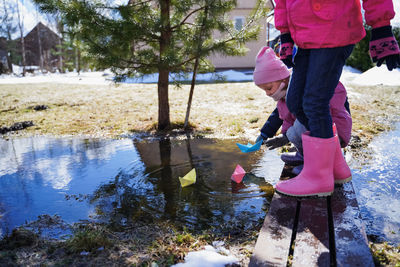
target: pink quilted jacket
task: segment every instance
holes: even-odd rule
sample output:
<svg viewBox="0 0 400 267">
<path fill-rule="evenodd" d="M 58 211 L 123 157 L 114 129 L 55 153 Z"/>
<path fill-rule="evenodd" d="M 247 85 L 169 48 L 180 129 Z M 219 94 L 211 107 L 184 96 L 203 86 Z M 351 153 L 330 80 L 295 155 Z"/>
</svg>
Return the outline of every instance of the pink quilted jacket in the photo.
<svg viewBox="0 0 400 267">
<path fill-rule="evenodd" d="M 295 43 L 301 48 L 306 49 L 339 47 L 357 43 L 365 36 L 365 31 L 363 25 L 360 0 L 276 0 L 275 17 L 275 27 L 283 33 L 290 32 Z M 390 21 L 395 15 L 392 0 L 363 0 L 363 7 L 365 11 L 365 15 L 366 23 L 374 28 L 390 25 Z"/>
<path fill-rule="evenodd" d="M 346 102 L 347 93 L 345 88 L 341 82 L 339 82 L 336 88 L 333 96 L 330 101 L 330 109 L 332 120 L 336 125 L 339 136 L 343 147 L 347 146 L 350 140 L 351 136 L 352 124 L 352 120 L 351 116 L 348 112 L 344 106 L 345 100 Z M 281 133 L 286 133 L 287 130 L 293 125 L 296 118 L 288 109 L 285 100 L 279 100 L 277 104 L 280 119 L 284 120 L 283 121 Z"/>
</svg>

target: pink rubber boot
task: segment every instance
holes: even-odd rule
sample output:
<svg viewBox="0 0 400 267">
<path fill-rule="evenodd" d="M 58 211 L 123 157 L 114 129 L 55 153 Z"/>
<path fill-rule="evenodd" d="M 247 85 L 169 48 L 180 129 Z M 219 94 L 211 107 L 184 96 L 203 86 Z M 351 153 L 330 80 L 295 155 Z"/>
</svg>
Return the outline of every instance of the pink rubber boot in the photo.
<svg viewBox="0 0 400 267">
<path fill-rule="evenodd" d="M 336 148 L 334 164 L 333 172 L 334 174 L 334 183 L 337 184 L 343 184 L 352 180 L 352 176 L 351 171 L 345 159 L 344 159 L 340 145 L 340 142 L 337 133 L 336 126 L 337 125 L 333 124 L 333 130 L 334 136 L 336 139 Z"/>
<path fill-rule="evenodd" d="M 302 135 L 304 163 L 304 167 L 300 174 L 294 178 L 287 180 L 278 182 L 276 186 L 276 191 L 283 194 L 296 197 L 311 196 L 328 196 L 332 194 L 334 190 L 334 183 L 333 168 L 336 149 L 337 139 L 334 137 L 326 139 L 309 136 L 309 132 L 307 132 Z"/>
</svg>

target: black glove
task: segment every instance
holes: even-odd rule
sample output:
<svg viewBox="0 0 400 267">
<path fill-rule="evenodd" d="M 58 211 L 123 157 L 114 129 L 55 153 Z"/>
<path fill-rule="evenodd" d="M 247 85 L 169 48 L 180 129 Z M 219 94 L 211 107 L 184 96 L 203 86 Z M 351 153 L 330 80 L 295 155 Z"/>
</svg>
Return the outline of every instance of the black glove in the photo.
<svg viewBox="0 0 400 267">
<path fill-rule="evenodd" d="M 288 68 L 290 68 L 294 66 L 294 65 L 292 61 L 293 55 L 293 50 L 294 42 L 291 37 L 290 33 L 285 33 L 280 36 L 281 43 L 279 52 L 280 58 L 285 64 Z"/>
<path fill-rule="evenodd" d="M 385 26 L 381 27 L 372 29 L 371 35 L 370 46 L 370 54 L 372 58 L 373 62 L 377 62 L 377 66 L 380 67 L 385 60 L 388 70 L 391 70 L 400 67 L 400 52 L 398 44 L 396 40 L 393 35 L 391 26 Z"/>
<path fill-rule="evenodd" d="M 267 140 L 265 143 L 266 147 L 271 150 L 276 148 L 281 147 L 289 143 L 289 141 L 286 135 L 281 134 L 281 135 L 275 137 Z"/>
</svg>

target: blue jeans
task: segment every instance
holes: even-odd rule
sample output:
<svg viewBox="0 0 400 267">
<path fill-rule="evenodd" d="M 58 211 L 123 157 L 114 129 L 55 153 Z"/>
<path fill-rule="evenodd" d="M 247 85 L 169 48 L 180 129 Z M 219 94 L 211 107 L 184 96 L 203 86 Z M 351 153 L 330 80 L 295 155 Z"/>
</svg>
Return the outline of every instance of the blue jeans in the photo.
<svg viewBox="0 0 400 267">
<path fill-rule="evenodd" d="M 329 104 L 339 80 L 346 60 L 352 52 L 354 45 L 349 45 L 343 47 L 312 49 L 303 49 L 299 48 L 295 56 L 293 71 L 286 97 L 286 101 L 289 111 L 296 116 L 300 123 L 304 125 L 310 132 L 310 136 L 322 138 L 333 138 L 332 121 Z"/>
</svg>

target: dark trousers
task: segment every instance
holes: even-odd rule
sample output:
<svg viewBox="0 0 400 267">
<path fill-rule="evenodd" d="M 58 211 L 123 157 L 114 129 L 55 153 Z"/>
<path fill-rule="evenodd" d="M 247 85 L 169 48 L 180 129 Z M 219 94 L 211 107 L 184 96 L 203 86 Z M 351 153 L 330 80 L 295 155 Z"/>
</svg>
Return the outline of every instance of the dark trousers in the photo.
<svg viewBox="0 0 400 267">
<path fill-rule="evenodd" d="M 338 83 L 346 60 L 352 52 L 354 45 L 350 45 L 343 47 L 312 49 L 303 49 L 299 48 L 295 56 L 293 70 L 288 91 L 286 97 L 286 101 L 289 111 L 294 114 L 299 121 L 310 131 L 310 135 L 314 137 L 325 138 L 329 138 L 333 137 L 332 122 L 329 105 L 330 100 L 333 95 Z"/>
</svg>

